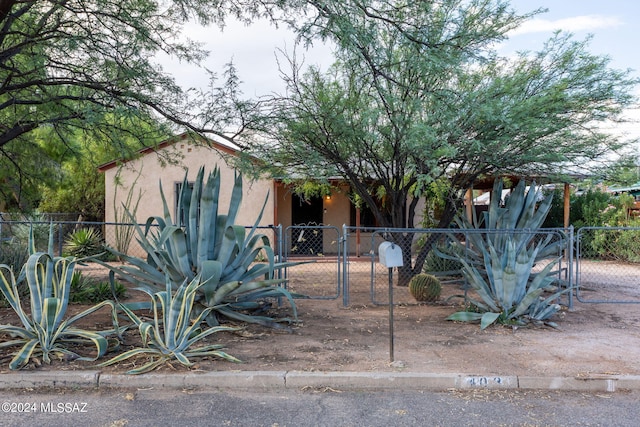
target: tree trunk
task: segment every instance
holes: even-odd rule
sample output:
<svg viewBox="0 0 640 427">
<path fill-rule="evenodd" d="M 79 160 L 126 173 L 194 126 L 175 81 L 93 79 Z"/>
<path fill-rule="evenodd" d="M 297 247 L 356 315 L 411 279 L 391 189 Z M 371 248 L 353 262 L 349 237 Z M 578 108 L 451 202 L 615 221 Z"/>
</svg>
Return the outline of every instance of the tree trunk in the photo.
<svg viewBox="0 0 640 427">
<path fill-rule="evenodd" d="M 407 233 L 392 233 L 392 241 L 400 246 L 402 250 L 404 263 L 403 267 L 398 267 L 398 286 L 407 286 L 414 275 L 419 274 L 422 270 L 427 257 L 433 247 L 442 236 L 440 233 L 431 233 L 426 240 L 417 254 L 414 264 L 412 254 L 412 245 L 414 234 L 410 229 Z M 438 228 L 444 229 L 449 227 L 458 209 L 459 201 L 448 198 L 444 209 L 438 224 Z"/>
</svg>

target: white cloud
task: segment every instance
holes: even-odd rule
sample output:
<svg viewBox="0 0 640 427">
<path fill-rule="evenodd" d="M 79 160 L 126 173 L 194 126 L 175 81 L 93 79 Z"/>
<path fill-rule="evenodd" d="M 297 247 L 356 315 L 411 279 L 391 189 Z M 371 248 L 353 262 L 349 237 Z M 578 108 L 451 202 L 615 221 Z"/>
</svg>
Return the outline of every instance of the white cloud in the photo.
<svg viewBox="0 0 640 427">
<path fill-rule="evenodd" d="M 519 35 L 544 32 L 551 32 L 557 30 L 561 30 L 570 32 L 585 31 L 590 31 L 598 29 L 617 27 L 623 25 L 623 21 L 617 17 L 600 15 L 585 15 L 568 18 L 555 20 L 539 19 L 534 19 L 527 21 L 522 25 L 510 33 L 510 35 Z"/>
</svg>

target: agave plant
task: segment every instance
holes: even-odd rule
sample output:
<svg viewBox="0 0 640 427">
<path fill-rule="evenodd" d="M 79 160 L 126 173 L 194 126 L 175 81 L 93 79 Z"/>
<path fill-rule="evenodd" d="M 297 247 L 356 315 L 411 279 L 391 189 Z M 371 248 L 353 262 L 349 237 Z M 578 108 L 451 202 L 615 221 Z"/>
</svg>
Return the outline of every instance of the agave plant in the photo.
<svg viewBox="0 0 640 427">
<path fill-rule="evenodd" d="M 565 243 L 563 239 L 552 241 L 557 235 L 548 233 L 545 238 L 536 241 L 536 233 L 532 231 L 538 229 L 545 219 L 551 204 L 551 194 L 538 205 L 538 191 L 533 183 L 527 194 L 522 180 L 507 200 L 505 207 L 500 207 L 499 197 L 493 198 L 489 211 L 483 214 L 487 230 L 479 233 L 472 231 L 464 234 L 467 241 L 458 245 L 466 247 L 465 253 L 455 253 L 463 267 L 462 272 L 470 286 L 478 295 L 480 299 L 469 299 L 473 310 L 454 313 L 447 320 L 480 321 L 483 329 L 495 322 L 522 324 L 528 322 L 539 322 L 556 326 L 547 320 L 559 310 L 558 297 L 569 289 L 554 291 L 544 298 L 543 292 L 553 289 L 551 285 L 558 280 L 558 270 L 554 269 L 560 260 L 560 246 Z M 544 260 L 548 262 L 540 272 L 532 273 L 535 264 Z M 494 194 L 502 194 L 502 181 L 494 185 Z M 458 223 L 462 228 L 469 227 L 469 223 L 459 218 Z M 482 223 L 475 222 L 476 228 Z"/>
<path fill-rule="evenodd" d="M 266 204 L 266 200 L 252 228 L 247 232 L 244 226 L 235 225 L 235 221 L 242 199 L 242 177 L 237 173 L 227 214 L 219 214 L 220 173 L 217 166 L 205 181 L 204 168 L 200 168 L 192 188 L 185 176 L 179 196 L 177 218 L 173 220 L 161 185 L 160 190 L 163 206 L 163 217 L 149 217 L 144 229 L 136 225 L 138 241 L 147 254 L 146 259 L 134 257 L 109 249 L 128 264 L 121 266 L 104 265 L 125 279 L 151 292 L 163 289 L 167 276 L 174 290 L 182 283 L 200 277 L 204 284 L 197 288 L 196 311 L 212 308 L 205 320 L 211 326 L 219 325 L 219 316 L 235 320 L 275 327 L 292 320 L 285 318 L 276 319 L 258 314 L 264 310 L 265 300 L 272 298 L 285 298 L 291 303 L 294 319 L 297 315 L 293 295 L 280 285 L 285 281 L 275 277 L 275 271 L 295 263 L 276 263 L 274 252 L 267 237 L 263 234 L 258 233 L 258 226 Z M 135 223 L 135 218 L 130 214 L 130 221 Z"/>
<path fill-rule="evenodd" d="M 106 336 L 119 332 L 114 302 L 105 301 L 65 320 L 74 268 L 77 260 L 73 257 L 54 257 L 53 252 L 53 233 L 49 234 L 48 252 L 35 252 L 31 238 L 31 253 L 17 280 L 12 268 L 6 265 L 0 265 L 0 290 L 19 318 L 22 326 L 0 325 L 0 331 L 8 334 L 13 338 L 0 344 L 0 348 L 7 348 L 15 346 L 21 346 L 9 364 L 10 369 L 18 369 L 27 364 L 32 357 L 41 356 L 45 363 L 50 363 L 52 355 L 62 355 L 72 359 L 93 361 L 105 354 L 110 344 Z M 75 322 L 106 306 L 110 307 L 114 329 L 106 331 L 90 331 L 72 327 Z M 93 344 L 97 349 L 95 357 L 81 356 L 68 348 L 68 344 L 80 344 Z M 26 279 L 30 297 L 30 310 L 24 310 L 20 299 L 17 285 Z"/>
<path fill-rule="evenodd" d="M 157 356 L 149 362 L 137 368 L 128 371 L 127 374 L 141 374 L 155 369 L 167 361 L 175 359 L 186 367 L 194 365 L 188 358 L 207 356 L 214 356 L 230 361 L 240 363 L 238 359 L 221 350 L 224 346 L 217 344 L 206 345 L 196 348 L 192 348 L 195 343 L 216 332 L 239 330 L 235 328 L 218 326 L 203 330 L 200 326 L 208 313 L 214 307 L 208 307 L 193 318 L 194 304 L 198 289 L 204 285 L 197 275 L 190 283 L 184 282 L 174 292 L 170 278 L 166 280 L 166 290 L 152 294 L 146 289 L 140 289 L 149 294 L 152 300 L 153 321 L 149 322 L 141 320 L 134 312 L 125 305 L 121 305 L 122 309 L 137 326 L 143 342 L 143 347 L 134 348 L 98 365 L 108 366 L 141 354 Z"/>
<path fill-rule="evenodd" d="M 99 254 L 104 251 L 104 246 L 102 237 L 100 232 L 93 228 L 81 228 L 68 236 L 64 243 L 64 247 L 63 248 L 64 254 L 81 258 Z"/>
<path fill-rule="evenodd" d="M 486 241 L 491 241 L 498 252 L 503 253 L 509 240 L 515 242 L 517 246 L 530 247 L 540 235 L 533 232 L 541 227 L 551 207 L 553 194 L 548 194 L 541 202 L 539 198 L 542 194 L 533 182 L 527 192 L 524 180 L 520 181 L 506 200 L 505 206 L 501 206 L 501 197 L 503 186 L 503 181 L 496 181 L 492 193 L 499 196 L 491 198 L 491 202 L 487 211 L 483 212 L 480 219 L 474 217 L 472 222 L 464 216 L 458 216 L 454 220 L 460 229 L 473 231 L 464 234 L 465 241 L 461 242 L 455 235 L 449 235 L 453 243 L 457 242 L 457 249 L 453 251 L 439 251 L 437 247 L 433 249 L 442 258 L 458 260 L 463 253 L 465 260 L 481 269 L 484 264 L 484 252 L 480 249 L 486 246 Z M 538 261 L 557 253 L 565 243 L 565 239 L 553 239 L 558 237 L 552 234 L 546 234 L 544 243 L 536 255 Z"/>
</svg>

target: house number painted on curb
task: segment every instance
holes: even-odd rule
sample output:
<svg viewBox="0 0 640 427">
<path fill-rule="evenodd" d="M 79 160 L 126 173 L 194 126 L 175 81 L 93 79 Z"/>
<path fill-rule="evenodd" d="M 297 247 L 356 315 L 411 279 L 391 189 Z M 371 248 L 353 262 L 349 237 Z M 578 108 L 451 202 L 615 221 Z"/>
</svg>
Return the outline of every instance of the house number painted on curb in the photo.
<svg viewBox="0 0 640 427">
<path fill-rule="evenodd" d="M 508 381 L 501 377 L 490 377 L 477 376 L 473 377 L 466 377 L 464 380 L 465 385 L 472 387 L 481 387 L 500 386 L 504 386 L 508 385 Z"/>
</svg>

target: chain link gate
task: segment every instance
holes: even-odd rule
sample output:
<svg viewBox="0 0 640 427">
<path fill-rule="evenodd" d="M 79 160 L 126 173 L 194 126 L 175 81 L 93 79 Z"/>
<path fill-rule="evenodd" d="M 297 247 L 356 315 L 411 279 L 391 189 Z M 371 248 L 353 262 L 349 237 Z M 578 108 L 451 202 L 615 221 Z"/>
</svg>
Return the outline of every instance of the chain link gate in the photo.
<svg viewBox="0 0 640 427">
<path fill-rule="evenodd" d="M 287 287 L 290 292 L 300 294 L 313 299 L 336 299 L 340 296 L 341 280 L 341 236 L 337 227 L 314 224 L 289 226 L 285 229 L 284 244 L 284 260 L 292 262 L 298 261 L 309 262 L 304 269 L 304 274 L 298 275 L 295 267 L 286 271 L 287 279 L 290 273 L 295 275 L 295 279 L 288 282 Z"/>
<path fill-rule="evenodd" d="M 585 303 L 640 303 L 640 227 L 582 227 L 576 234 L 576 297 L 578 301 Z"/>
<path fill-rule="evenodd" d="M 464 230 L 442 229 L 369 229 L 366 247 L 368 251 L 365 256 L 369 259 L 369 302 L 375 305 L 388 305 L 388 269 L 379 263 L 377 257 L 377 248 L 384 241 L 393 240 L 411 248 L 411 266 L 415 265 L 421 246 L 430 245 L 442 250 L 449 246 L 452 239 L 468 243 L 470 234 L 506 233 L 529 234 L 533 245 L 541 239 L 549 239 L 549 244 L 557 248 L 544 259 L 539 261 L 534 267 L 533 273 L 540 271 L 552 260 L 557 260 L 558 264 L 554 269 L 556 276 L 555 284 L 560 288 L 570 288 L 572 284 L 572 247 L 573 229 L 566 230 L 559 229 L 517 230 Z M 440 257 L 431 249 L 424 259 L 421 271 L 438 277 L 443 285 L 448 287 L 446 294 L 467 298 L 468 287 L 461 272 L 461 264 L 457 261 Z M 353 274 L 356 263 L 345 257 L 344 268 L 344 304 L 349 306 L 352 296 L 362 292 L 362 266 L 357 269 L 358 275 Z M 401 283 L 405 286 L 398 286 L 401 279 L 399 270 L 394 274 L 393 299 L 396 305 L 418 304 L 409 293 L 407 283 Z M 563 295 L 564 300 L 559 302 L 570 307 L 574 304 L 571 291 Z M 357 228 L 345 228 L 345 249 Z"/>
</svg>

